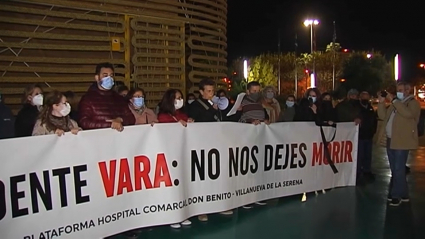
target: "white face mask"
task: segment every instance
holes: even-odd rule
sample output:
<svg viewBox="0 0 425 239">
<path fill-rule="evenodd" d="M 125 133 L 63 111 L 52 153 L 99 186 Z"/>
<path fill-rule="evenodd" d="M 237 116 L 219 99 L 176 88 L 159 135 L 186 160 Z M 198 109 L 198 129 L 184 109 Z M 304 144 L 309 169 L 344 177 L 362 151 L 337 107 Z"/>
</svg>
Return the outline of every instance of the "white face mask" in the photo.
<svg viewBox="0 0 425 239">
<path fill-rule="evenodd" d="M 71 111 L 71 107 L 69 103 L 65 103 L 62 107 L 61 111 L 60 109 L 60 114 L 64 117 L 68 115 Z"/>
<path fill-rule="evenodd" d="M 183 99 L 178 99 L 180 100 L 176 100 L 175 103 L 175 109 L 177 110 L 182 108 L 184 104 Z"/>
<path fill-rule="evenodd" d="M 43 104 L 43 95 L 41 94 L 39 94 L 35 96 L 32 99 L 32 103 L 36 106 L 42 106 Z"/>
<path fill-rule="evenodd" d="M 191 104 L 195 101 L 193 100 L 188 100 L 188 103 Z"/>
</svg>

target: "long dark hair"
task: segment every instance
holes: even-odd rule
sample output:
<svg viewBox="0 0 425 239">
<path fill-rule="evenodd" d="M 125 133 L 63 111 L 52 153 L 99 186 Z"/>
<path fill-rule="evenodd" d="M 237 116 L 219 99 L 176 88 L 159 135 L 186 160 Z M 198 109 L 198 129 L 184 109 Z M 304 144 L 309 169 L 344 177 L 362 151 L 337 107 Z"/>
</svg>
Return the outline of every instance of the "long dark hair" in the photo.
<svg viewBox="0 0 425 239">
<path fill-rule="evenodd" d="M 181 91 L 177 89 L 170 89 L 165 92 L 161 101 L 159 105 L 159 113 L 163 113 L 168 114 L 175 115 L 175 110 L 176 112 L 175 106 L 175 101 L 177 92 L 178 93 L 180 93 L 183 98 L 183 95 Z"/>
<path fill-rule="evenodd" d="M 56 126 L 51 123 L 49 119 L 50 119 L 53 109 L 53 105 L 62 103 L 61 102 L 62 98 L 64 95 L 60 92 L 56 90 L 50 92 L 44 96 L 43 101 L 43 107 L 39 115 L 39 119 L 41 120 L 41 125 L 46 125 L 46 128 L 50 130 L 55 130 Z M 66 125 L 68 125 L 69 121 L 69 115 L 65 117 L 63 117 L 65 121 Z"/>
</svg>

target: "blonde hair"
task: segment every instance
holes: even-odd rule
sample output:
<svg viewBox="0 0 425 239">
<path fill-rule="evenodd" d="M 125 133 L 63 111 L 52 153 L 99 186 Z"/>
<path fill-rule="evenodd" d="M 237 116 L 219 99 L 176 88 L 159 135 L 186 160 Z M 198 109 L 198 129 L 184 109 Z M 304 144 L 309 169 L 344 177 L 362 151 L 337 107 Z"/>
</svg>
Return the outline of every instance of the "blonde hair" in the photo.
<svg viewBox="0 0 425 239">
<path fill-rule="evenodd" d="M 263 92 L 263 96 L 265 96 L 267 91 L 270 90 L 272 90 L 275 95 L 277 94 L 277 89 L 273 86 L 269 86 L 271 85 L 264 87 Z"/>
<path fill-rule="evenodd" d="M 21 100 L 22 104 L 24 104 L 28 103 L 28 96 L 32 95 L 35 89 L 38 88 L 42 91 L 42 89 L 40 85 L 38 84 L 34 84 L 27 86 L 24 90 L 23 95 Z"/>
</svg>

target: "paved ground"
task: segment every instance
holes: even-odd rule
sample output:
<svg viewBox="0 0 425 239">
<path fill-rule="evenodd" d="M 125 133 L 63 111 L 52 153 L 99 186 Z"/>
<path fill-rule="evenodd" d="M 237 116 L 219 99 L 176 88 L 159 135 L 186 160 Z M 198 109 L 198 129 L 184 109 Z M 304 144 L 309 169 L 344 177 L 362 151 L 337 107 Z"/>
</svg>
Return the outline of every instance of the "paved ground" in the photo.
<svg viewBox="0 0 425 239">
<path fill-rule="evenodd" d="M 209 222 L 201 223 L 194 217 L 192 226 L 176 230 L 166 226 L 156 227 L 150 230 L 143 230 L 138 238 L 170 238 L 177 239 L 182 238 L 219 239 L 289 238 L 304 239 L 425 239 L 425 138 L 421 138 L 421 149 L 411 153 L 408 163 L 411 167 L 412 171 L 408 178 L 411 199 L 411 203 L 405 203 L 398 207 L 388 207 L 386 198 L 390 176 L 389 168 L 384 149 L 375 146 L 373 167 L 377 176 L 376 181 L 363 186 L 335 189 L 317 197 L 310 195 L 306 203 L 301 203 L 299 196 L 290 197 L 272 201 L 267 206 L 259 207 L 250 210 L 238 209 L 232 217 L 225 217 L 218 215 L 211 216 Z M 125 238 L 120 235 L 114 238 Z"/>
</svg>

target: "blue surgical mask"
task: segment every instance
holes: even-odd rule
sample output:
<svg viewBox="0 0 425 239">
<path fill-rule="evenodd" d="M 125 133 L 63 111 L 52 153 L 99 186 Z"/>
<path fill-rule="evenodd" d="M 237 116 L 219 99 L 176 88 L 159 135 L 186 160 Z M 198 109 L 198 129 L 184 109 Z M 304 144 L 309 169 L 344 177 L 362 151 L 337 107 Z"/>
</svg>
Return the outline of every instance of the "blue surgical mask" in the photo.
<svg viewBox="0 0 425 239">
<path fill-rule="evenodd" d="M 112 88 L 114 85 L 114 79 L 110 76 L 108 76 L 101 79 L 101 87 L 107 90 L 113 89 Z"/>
<path fill-rule="evenodd" d="M 397 97 L 399 100 L 403 100 L 404 98 L 404 93 L 402 92 L 397 92 Z"/>
<path fill-rule="evenodd" d="M 144 98 L 142 97 L 134 97 L 133 100 L 133 104 L 136 108 L 140 108 L 144 106 Z"/>
<path fill-rule="evenodd" d="M 286 101 L 287 108 L 288 107 L 293 107 L 295 103 L 296 102 L 290 101 Z"/>
</svg>

